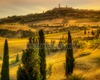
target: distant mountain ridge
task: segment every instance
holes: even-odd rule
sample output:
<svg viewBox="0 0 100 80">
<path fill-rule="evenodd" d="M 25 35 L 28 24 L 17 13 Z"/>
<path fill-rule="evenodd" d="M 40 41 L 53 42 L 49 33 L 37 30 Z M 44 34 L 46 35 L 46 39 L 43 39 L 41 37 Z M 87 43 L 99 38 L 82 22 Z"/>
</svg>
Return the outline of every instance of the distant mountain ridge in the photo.
<svg viewBox="0 0 100 80">
<path fill-rule="evenodd" d="M 47 12 L 33 14 L 29 14 L 24 16 L 10 16 L 12 17 L 8 16 L 10 17 L 0 19 L 0 24 L 9 23 L 15 23 L 16 22 L 24 24 L 25 23 L 37 21 L 46 20 L 51 20 L 57 18 L 66 18 L 64 17 L 71 19 L 77 19 L 88 18 L 92 18 L 98 21 L 100 21 L 100 10 L 94 11 L 96 10 L 91 10 L 79 9 L 75 9 L 71 7 L 58 7 L 60 8 L 55 8 L 51 10 L 45 11 Z"/>
</svg>

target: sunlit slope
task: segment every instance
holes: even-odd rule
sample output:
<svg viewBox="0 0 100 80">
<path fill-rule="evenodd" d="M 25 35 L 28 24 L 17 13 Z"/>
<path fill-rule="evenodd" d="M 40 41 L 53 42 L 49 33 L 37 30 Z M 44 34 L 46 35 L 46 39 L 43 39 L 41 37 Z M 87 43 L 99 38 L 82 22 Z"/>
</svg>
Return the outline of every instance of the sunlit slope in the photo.
<svg viewBox="0 0 100 80">
<path fill-rule="evenodd" d="M 28 39 L 8 39 L 9 49 L 9 53 L 13 55 L 14 55 L 20 52 L 24 49 L 25 49 L 26 45 L 28 41 Z M 0 54 L 1 52 L 0 56 L 2 56 L 3 52 L 4 44 L 4 40 L 7 38 L 0 38 Z"/>
<path fill-rule="evenodd" d="M 28 25 L 24 25 L 16 23 L 11 23 L 13 24 L 4 24 L 0 25 L 0 29 L 6 29 L 15 31 L 20 29 L 21 30 L 26 30 L 30 29 L 26 26 Z"/>
<path fill-rule="evenodd" d="M 74 74 L 81 75 L 87 80 L 99 80 L 100 78 L 99 74 L 100 76 L 100 62 L 99 64 L 100 60 L 100 50 L 98 49 L 95 50 L 91 49 L 83 49 L 81 50 L 77 51 L 79 52 L 74 52 L 74 54 L 76 57 L 80 54 L 78 53 L 82 54 L 84 52 L 89 52 L 92 54 L 82 57 L 76 58 L 75 61 L 75 65 Z M 48 57 L 47 60 L 47 64 L 52 64 L 52 73 L 50 77 L 49 76 L 48 80 L 63 80 L 65 78 L 65 74 L 63 73 L 65 73 L 64 69 L 65 57 L 65 53 L 67 52 L 61 52 L 59 53 L 58 53 Z"/>
<path fill-rule="evenodd" d="M 99 66 L 100 66 L 99 62 L 100 60 L 100 50 L 98 49 L 93 50 L 95 49 L 88 49 L 84 48 L 86 49 L 80 49 L 79 51 L 75 52 L 74 51 L 75 58 L 76 56 L 75 63 L 74 75 L 75 74 L 84 75 L 82 76 L 86 78 L 86 80 L 88 80 L 92 79 L 95 80 L 99 80 L 100 78 L 99 76 L 100 72 Z M 47 65 L 48 67 L 51 63 L 52 64 L 52 68 L 51 73 L 52 73 L 50 77 L 50 75 L 48 75 L 48 80 L 60 80 L 65 78 L 64 71 L 65 55 L 66 52 L 64 50 L 63 52 L 59 52 L 52 54 L 48 56 L 47 57 L 46 62 L 47 60 Z M 11 80 L 16 80 L 16 75 L 18 64 L 19 63 L 10 65 L 10 74 Z M 77 57 L 78 56 L 84 52 L 86 52 L 86 53 L 90 52 L 90 54 L 86 56 L 82 57 Z M 15 56 L 14 56 L 10 58 L 10 62 L 14 60 L 15 60 Z M 97 79 L 94 78 L 99 78 Z"/>
<path fill-rule="evenodd" d="M 34 22 L 30 22 L 23 24 L 16 23 L 4 24 L 0 25 L 0 29 L 6 29 L 14 31 L 21 30 L 29 30 L 36 31 L 37 29 L 41 29 L 42 27 L 41 26 L 49 24 L 47 25 L 51 27 L 46 27 L 47 30 L 53 29 L 51 28 L 55 26 L 60 26 L 64 24 L 66 25 L 64 25 L 65 27 L 70 26 L 74 26 L 72 25 L 81 26 L 95 26 L 100 25 L 100 21 L 97 21 L 97 22 L 86 18 L 82 19 L 72 19 L 62 18 L 59 18 L 50 20 L 46 19 L 48 20 L 43 20 Z M 28 26 L 32 24 L 35 25 L 39 25 L 39 27 L 33 27 L 31 28 Z"/>
<path fill-rule="evenodd" d="M 100 25 L 100 21 L 97 21 L 97 22 L 87 18 L 81 19 L 75 19 L 61 18 L 56 18 L 58 19 L 46 20 L 45 20 L 33 22 L 27 23 L 30 24 L 41 25 L 48 24 L 50 26 L 54 26 L 58 25 L 67 24 L 64 26 L 68 25 L 67 26 L 75 25 L 80 26 L 86 25 L 87 26 L 95 26 Z"/>
<path fill-rule="evenodd" d="M 77 39 L 81 45 L 82 46 L 78 48 L 74 48 L 74 52 L 75 62 L 74 74 L 83 75 L 83 78 L 84 76 L 86 80 L 99 80 L 100 78 L 100 67 L 99 69 L 100 65 L 100 39 L 89 40 L 85 40 L 81 39 L 85 36 L 86 37 L 89 35 L 84 35 L 84 31 L 76 32 L 78 31 L 74 32 L 76 31 L 72 32 L 70 33 L 72 33 L 72 37 L 73 41 Z M 47 56 L 46 60 L 47 64 L 47 70 L 50 65 L 52 65 L 51 75 L 47 74 L 47 79 L 50 80 L 61 80 L 65 79 L 65 71 L 64 67 L 65 61 L 65 55 L 66 51 L 60 51 L 62 52 L 51 53 L 51 54 Z M 26 48 L 26 45 L 28 41 L 28 37 L 26 40 L 26 38 L 24 39 L 8 39 L 10 55 L 10 74 L 11 80 L 16 80 L 16 75 L 19 63 L 12 63 L 14 62 L 16 58 L 16 54 L 19 54 L 21 59 L 22 51 L 22 50 Z M 54 41 L 58 42 L 64 33 L 65 37 L 64 35 L 65 39 L 67 39 L 67 33 L 65 32 L 61 33 L 57 33 L 46 35 L 45 34 L 46 40 L 46 42 L 50 42 L 52 40 L 56 40 Z M 0 55 L 1 57 L 3 53 L 3 49 L 4 43 L 5 38 L 0 38 Z M 1 67 L 2 59 L 0 59 L 0 69 L 1 71 Z M 91 36 L 90 34 L 89 36 Z M 80 38 L 77 38 L 78 37 Z"/>
<path fill-rule="evenodd" d="M 100 50 L 98 49 L 95 50 L 95 51 L 91 49 L 92 50 L 86 49 L 82 50 L 84 49 L 80 50 L 77 52 L 75 53 L 74 51 L 75 55 L 79 53 L 82 53 L 86 51 L 90 51 L 91 53 L 90 55 L 78 58 L 75 59 L 75 65 L 74 74 L 83 75 L 83 78 L 84 76 L 86 80 L 91 80 L 89 79 L 94 80 L 99 80 L 100 78 L 99 73 L 100 75 L 100 67 L 99 69 L 100 63 L 99 65 L 100 57 Z M 49 75 L 47 76 L 48 80 L 61 80 L 65 79 L 65 74 L 63 73 L 65 73 L 64 69 L 65 57 L 65 53 L 66 53 L 64 50 L 63 52 L 59 52 L 51 55 L 47 57 L 46 62 L 47 60 L 47 65 L 48 67 L 51 63 L 52 65 L 51 75 Z M 17 65 L 10 67 L 10 72 L 11 80 L 16 80 L 16 77 Z"/>
</svg>

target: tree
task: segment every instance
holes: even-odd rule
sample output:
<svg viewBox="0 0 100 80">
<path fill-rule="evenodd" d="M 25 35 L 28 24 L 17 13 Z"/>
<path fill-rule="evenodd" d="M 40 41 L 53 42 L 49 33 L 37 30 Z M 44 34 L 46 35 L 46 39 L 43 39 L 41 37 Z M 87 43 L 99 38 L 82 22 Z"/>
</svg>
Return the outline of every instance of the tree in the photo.
<svg viewBox="0 0 100 80">
<path fill-rule="evenodd" d="M 61 42 L 61 38 L 58 44 L 58 48 L 62 51 L 64 49 L 64 45 L 62 41 Z"/>
<path fill-rule="evenodd" d="M 94 36 L 95 35 L 94 31 L 92 29 L 91 34 Z"/>
<path fill-rule="evenodd" d="M 55 41 L 53 40 L 51 40 L 50 48 L 51 50 L 50 49 L 51 52 L 55 52 Z"/>
<path fill-rule="evenodd" d="M 42 78 L 42 80 L 46 80 L 46 60 L 45 47 L 45 40 L 43 30 L 39 30 L 39 49 L 40 63 L 40 71 Z"/>
<path fill-rule="evenodd" d="M 6 38 L 4 46 L 4 51 L 3 60 L 1 73 L 1 80 L 10 80 L 9 73 L 9 53 L 8 42 Z"/>
<path fill-rule="evenodd" d="M 19 62 L 19 54 L 17 54 L 16 57 L 16 62 Z"/>
<path fill-rule="evenodd" d="M 35 38 L 30 37 L 29 40 L 29 44 L 28 42 L 27 47 L 24 51 L 23 49 L 22 62 L 22 66 L 19 66 L 19 68 L 17 72 L 17 80 L 41 80 L 40 72 L 40 68 L 39 63 L 40 63 L 39 56 L 37 52 L 37 49 L 35 47 Z"/>
<path fill-rule="evenodd" d="M 46 44 L 45 48 L 46 46 L 46 51 L 49 56 L 50 52 L 50 46 L 47 42 Z"/>
<path fill-rule="evenodd" d="M 19 65 L 17 73 L 17 80 L 23 80 L 28 79 L 24 76 L 26 75 L 27 76 L 27 74 L 26 74 L 25 69 L 24 69 Z"/>
<path fill-rule="evenodd" d="M 85 28 L 84 33 L 86 36 L 86 30 Z"/>
<path fill-rule="evenodd" d="M 100 29 L 97 29 L 95 37 L 96 38 L 98 39 L 99 37 L 99 33 L 100 35 L 99 30 Z"/>
<path fill-rule="evenodd" d="M 73 73 L 74 65 L 74 59 L 73 54 L 72 41 L 70 33 L 70 31 L 68 31 L 68 42 L 66 52 L 66 76 L 68 76 L 72 74 Z"/>
</svg>

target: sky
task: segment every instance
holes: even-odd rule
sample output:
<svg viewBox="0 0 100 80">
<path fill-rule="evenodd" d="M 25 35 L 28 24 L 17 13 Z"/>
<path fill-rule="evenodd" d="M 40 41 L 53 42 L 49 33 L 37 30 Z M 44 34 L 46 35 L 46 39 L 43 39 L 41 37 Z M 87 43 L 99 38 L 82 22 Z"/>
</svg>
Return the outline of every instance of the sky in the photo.
<svg viewBox="0 0 100 80">
<path fill-rule="evenodd" d="M 82 9 L 91 9 L 100 10 L 100 0 L 0 0 L 0 18 L 3 18 L 8 16 L 19 15 L 24 15 L 34 13 L 40 13 L 44 11 L 46 11 L 55 7 L 58 7 L 59 2 L 60 3 L 62 7 L 66 6 L 66 5 L 70 7 Z"/>
</svg>

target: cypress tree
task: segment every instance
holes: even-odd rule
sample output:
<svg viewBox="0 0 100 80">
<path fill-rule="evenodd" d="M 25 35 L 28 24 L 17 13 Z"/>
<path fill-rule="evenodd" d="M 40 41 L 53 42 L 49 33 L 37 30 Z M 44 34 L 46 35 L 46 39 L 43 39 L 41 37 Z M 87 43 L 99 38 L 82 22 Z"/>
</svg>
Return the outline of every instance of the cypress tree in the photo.
<svg viewBox="0 0 100 80">
<path fill-rule="evenodd" d="M 86 30 L 85 28 L 84 33 L 86 36 Z"/>
<path fill-rule="evenodd" d="M 70 33 L 70 31 L 68 31 L 68 42 L 66 52 L 66 76 L 68 76 L 72 74 L 73 73 L 74 63 L 73 50 L 72 45 L 72 41 Z"/>
<path fill-rule="evenodd" d="M 17 54 L 16 57 L 16 62 L 19 62 L 19 54 Z"/>
<path fill-rule="evenodd" d="M 99 30 L 100 29 L 97 29 L 95 37 L 96 38 L 98 39 L 99 37 L 99 33 L 100 35 Z"/>
<path fill-rule="evenodd" d="M 91 34 L 94 36 L 95 35 L 94 31 L 92 29 Z"/>
<path fill-rule="evenodd" d="M 39 50 L 40 62 L 40 71 L 42 78 L 42 80 L 46 80 L 46 60 L 45 47 L 45 40 L 43 30 L 40 30 L 39 33 Z"/>
<path fill-rule="evenodd" d="M 24 51 L 23 49 L 22 62 L 22 66 L 19 66 L 17 73 L 17 80 L 41 80 L 40 75 L 40 68 L 39 64 L 40 60 L 39 62 L 39 57 L 36 49 L 34 43 L 35 45 L 35 38 L 30 37 L 29 40 L 29 44 L 28 42 L 27 47 Z"/>
<path fill-rule="evenodd" d="M 46 44 L 45 48 L 46 46 L 46 51 L 49 56 L 50 52 L 50 46 L 47 42 Z"/>
<path fill-rule="evenodd" d="M 51 47 L 50 45 L 51 52 L 54 52 L 55 50 L 55 41 L 51 40 Z"/>
<path fill-rule="evenodd" d="M 17 73 L 17 80 L 23 80 L 28 79 L 24 76 L 26 75 L 27 76 L 27 74 L 26 74 L 25 69 L 24 69 L 19 65 Z"/>
<path fill-rule="evenodd" d="M 1 80 L 10 80 L 9 75 L 9 52 L 7 38 L 5 41 L 4 47 L 4 51 L 3 60 L 1 73 Z"/>
</svg>

